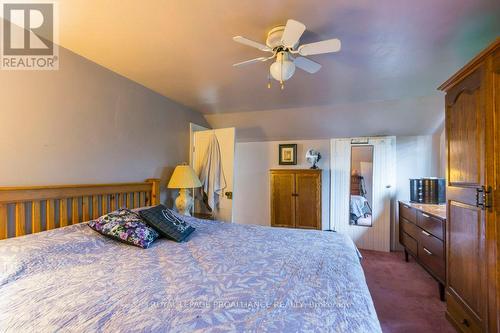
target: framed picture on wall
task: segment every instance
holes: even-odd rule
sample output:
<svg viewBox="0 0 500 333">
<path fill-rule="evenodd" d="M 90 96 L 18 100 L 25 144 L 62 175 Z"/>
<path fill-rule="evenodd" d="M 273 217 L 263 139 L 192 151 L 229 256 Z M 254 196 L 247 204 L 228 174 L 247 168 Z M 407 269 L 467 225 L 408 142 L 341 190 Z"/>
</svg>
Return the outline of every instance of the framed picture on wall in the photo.
<svg viewBox="0 0 500 333">
<path fill-rule="evenodd" d="M 296 165 L 297 163 L 297 144 L 279 144 L 279 165 Z"/>
</svg>

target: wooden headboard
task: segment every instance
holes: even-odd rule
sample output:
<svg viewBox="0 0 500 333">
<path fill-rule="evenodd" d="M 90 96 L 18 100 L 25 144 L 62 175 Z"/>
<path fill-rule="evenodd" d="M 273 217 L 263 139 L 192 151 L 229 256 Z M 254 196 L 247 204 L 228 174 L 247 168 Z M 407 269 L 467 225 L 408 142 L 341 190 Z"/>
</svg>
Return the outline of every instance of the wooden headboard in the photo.
<svg viewBox="0 0 500 333">
<path fill-rule="evenodd" d="M 57 228 L 90 220 L 105 214 L 118 208 L 136 208 L 144 206 L 159 204 L 160 196 L 159 185 L 160 179 L 148 179 L 144 182 L 138 183 L 94 184 L 24 187 L 0 187 L 0 240 Z"/>
</svg>

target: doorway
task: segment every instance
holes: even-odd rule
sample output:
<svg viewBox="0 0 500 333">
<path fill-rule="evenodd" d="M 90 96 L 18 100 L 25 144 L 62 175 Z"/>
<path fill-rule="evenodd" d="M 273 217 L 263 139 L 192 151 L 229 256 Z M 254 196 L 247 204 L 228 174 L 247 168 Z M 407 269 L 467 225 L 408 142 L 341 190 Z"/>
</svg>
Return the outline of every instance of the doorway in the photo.
<svg viewBox="0 0 500 333">
<path fill-rule="evenodd" d="M 331 229 L 349 235 L 357 246 L 362 249 L 390 252 L 391 228 L 391 204 L 394 196 L 395 182 L 395 137 L 371 137 L 369 138 L 347 138 L 331 140 L 331 205 L 330 213 Z"/>
<path fill-rule="evenodd" d="M 216 206 L 212 209 L 208 208 L 204 201 L 201 188 L 195 190 L 194 214 L 210 215 L 217 220 L 228 222 L 232 222 L 233 198 L 234 161 L 235 151 L 235 128 L 209 129 L 205 129 L 201 127 L 191 126 L 191 138 L 190 163 L 198 177 L 202 172 L 210 144 L 214 141 L 218 146 L 220 153 L 220 165 L 221 169 L 220 186 L 220 190 L 217 195 Z"/>
</svg>

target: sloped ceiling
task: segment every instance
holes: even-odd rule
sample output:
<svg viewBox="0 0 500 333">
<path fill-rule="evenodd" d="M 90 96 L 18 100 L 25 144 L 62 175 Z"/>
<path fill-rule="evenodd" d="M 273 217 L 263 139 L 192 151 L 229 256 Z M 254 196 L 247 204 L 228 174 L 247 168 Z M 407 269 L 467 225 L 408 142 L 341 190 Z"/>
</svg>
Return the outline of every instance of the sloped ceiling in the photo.
<svg viewBox="0 0 500 333">
<path fill-rule="evenodd" d="M 403 135 L 431 133 L 443 119 L 443 99 L 436 87 L 496 37 L 500 35 L 500 0 L 428 0 L 412 1 L 390 0 L 309 0 L 238 0 L 147 1 L 115 0 L 60 0 L 60 44 L 65 47 L 180 103 L 204 113 L 211 126 L 237 126 L 240 140 L 290 139 L 379 134 Z M 335 37 L 342 39 L 342 52 L 310 57 L 324 66 L 320 72 L 313 75 L 298 71 L 282 92 L 276 84 L 271 90 L 266 88 L 268 65 L 260 63 L 242 68 L 232 68 L 233 63 L 260 56 L 260 51 L 232 42 L 232 36 L 241 35 L 263 42 L 269 29 L 286 22 L 289 17 L 304 22 L 308 29 L 301 42 L 309 42 Z"/>
</svg>

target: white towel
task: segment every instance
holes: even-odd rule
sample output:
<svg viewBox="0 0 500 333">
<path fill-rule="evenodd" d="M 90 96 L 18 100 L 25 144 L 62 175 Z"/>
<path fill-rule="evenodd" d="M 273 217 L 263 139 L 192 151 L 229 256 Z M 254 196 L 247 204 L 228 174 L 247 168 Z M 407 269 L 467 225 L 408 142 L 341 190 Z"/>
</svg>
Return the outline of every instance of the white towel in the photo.
<svg viewBox="0 0 500 333">
<path fill-rule="evenodd" d="M 215 211 L 218 206 L 220 196 L 223 196 L 223 191 L 227 186 L 223 170 L 220 148 L 215 132 L 210 139 L 209 145 L 203 161 L 203 164 L 199 178 L 200 178 L 202 184 L 203 200 L 210 211 Z"/>
</svg>

